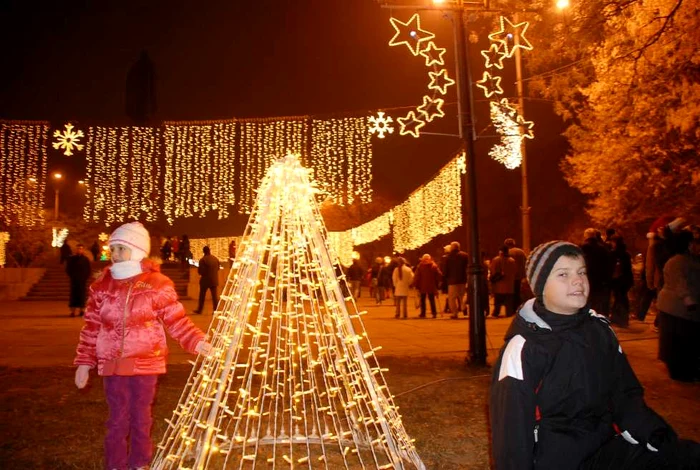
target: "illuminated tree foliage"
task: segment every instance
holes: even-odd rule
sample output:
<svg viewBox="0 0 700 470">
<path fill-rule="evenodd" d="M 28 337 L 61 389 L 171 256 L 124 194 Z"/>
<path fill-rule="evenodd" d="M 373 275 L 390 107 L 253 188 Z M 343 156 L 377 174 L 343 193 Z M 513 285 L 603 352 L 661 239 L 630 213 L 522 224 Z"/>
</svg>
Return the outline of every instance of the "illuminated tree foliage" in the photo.
<svg viewBox="0 0 700 470">
<path fill-rule="evenodd" d="M 698 213 L 700 206 L 700 77 L 700 12 L 697 2 L 689 0 L 575 1 L 565 13 L 543 14 L 537 24 L 538 33 L 531 36 L 549 43 L 534 46 L 541 52 L 528 59 L 531 72 L 530 91 L 554 100 L 556 110 L 569 124 L 566 133 L 571 149 L 561 167 L 570 184 L 589 197 L 589 215 L 598 222 L 628 225 L 665 213 L 686 214 Z"/>
</svg>

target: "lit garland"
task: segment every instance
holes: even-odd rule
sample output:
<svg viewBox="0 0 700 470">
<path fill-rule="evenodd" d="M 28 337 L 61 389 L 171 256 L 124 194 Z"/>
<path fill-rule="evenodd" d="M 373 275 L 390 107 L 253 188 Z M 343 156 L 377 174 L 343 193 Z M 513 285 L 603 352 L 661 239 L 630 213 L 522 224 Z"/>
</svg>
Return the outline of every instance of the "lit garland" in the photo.
<svg viewBox="0 0 700 470">
<path fill-rule="evenodd" d="M 102 242 L 100 256 L 100 260 L 106 261 L 111 259 L 111 255 L 109 247 L 107 243 L 109 236 L 106 232 L 101 232 L 98 237 L 99 241 Z"/>
<path fill-rule="evenodd" d="M 10 239 L 10 234 L 7 232 L 0 232 L 0 266 L 6 266 L 6 245 Z"/>
<path fill-rule="evenodd" d="M 262 179 L 273 162 L 289 153 L 293 153 L 303 155 L 307 155 L 308 122 L 306 118 L 300 117 L 291 117 L 284 119 L 261 119 L 241 120 L 240 153 L 240 171 L 238 178 L 241 194 L 239 204 L 241 213 L 249 213 L 255 201 L 257 190 Z"/>
<path fill-rule="evenodd" d="M 165 160 L 165 173 L 163 211 L 170 224 L 176 218 L 199 216 L 204 218 L 208 211 L 217 210 L 219 221 L 229 216 L 229 206 L 235 205 L 235 156 L 236 120 L 215 122 L 190 123 L 164 122 Z"/>
<path fill-rule="evenodd" d="M 461 198 L 461 175 L 466 169 L 464 156 L 459 156 L 444 167 L 435 178 L 411 194 L 407 200 L 392 210 L 394 219 L 393 233 L 394 237 L 394 251 L 399 253 L 422 246 L 438 235 L 448 233 L 462 224 Z"/>
<path fill-rule="evenodd" d="M 16 225 L 28 227 L 44 224 L 43 210 L 45 198 L 47 174 L 47 155 L 49 122 L 0 121 L 0 217 L 6 225 Z"/>
<path fill-rule="evenodd" d="M 405 468 L 409 464 L 421 470 L 425 467 L 406 432 L 383 375 L 365 329 L 353 297 L 344 297 L 345 277 L 336 277 L 339 267 L 326 242 L 326 233 L 309 179 L 309 171 L 301 167 L 296 157 L 287 157 L 272 165 L 262 183 L 245 234 L 209 331 L 213 351 L 206 357 L 199 356 L 162 439 L 151 468 L 197 468 L 292 467 L 357 468 L 370 464 L 377 469 Z"/>
<path fill-rule="evenodd" d="M 64 149 L 64 155 L 72 157 L 74 148 L 79 151 L 83 149 L 84 145 L 77 143 L 85 136 L 81 129 L 76 132 L 73 131 L 73 125 L 68 122 L 65 126 L 64 131 L 55 130 L 53 136 L 57 140 L 52 144 L 54 149 Z"/>
<path fill-rule="evenodd" d="M 371 202 L 372 198 L 371 182 L 372 178 L 372 149 L 368 124 L 368 118 L 364 117 L 321 120 L 312 120 L 312 131 L 311 166 L 314 171 L 314 178 L 322 195 L 328 197 L 334 203 L 340 205 L 351 204 L 357 200 L 363 203 Z"/>
<path fill-rule="evenodd" d="M 52 230 L 52 241 L 51 246 L 57 248 L 61 247 L 68 236 L 69 232 L 67 228 L 57 228 L 53 227 Z"/>
<path fill-rule="evenodd" d="M 159 208 L 160 166 L 158 159 L 161 153 L 160 129 L 148 127 L 108 127 L 97 126 L 89 128 L 85 152 L 86 158 L 86 202 L 83 212 L 84 219 L 95 223 L 102 222 L 106 225 L 131 219 L 156 220 Z"/>
<path fill-rule="evenodd" d="M 510 103 L 504 98 L 497 102 L 494 98 L 490 103 L 490 113 L 492 122 L 497 133 L 501 138 L 501 142 L 493 146 L 489 153 L 492 158 L 502 163 L 509 169 L 517 168 L 522 163 L 522 142 L 525 137 L 531 139 L 535 136 L 532 130 L 534 123 L 530 121 L 526 121 Z M 507 18 L 500 16 L 500 30 L 488 36 L 492 43 L 488 50 L 482 50 L 481 55 L 485 58 L 485 68 L 503 69 L 503 59 L 512 57 L 517 49 L 532 50 L 532 46 L 524 35 L 528 27 L 528 22 L 514 24 Z M 501 76 L 493 76 L 490 72 L 485 71 L 482 79 L 476 82 L 477 86 L 483 89 L 486 98 L 490 98 L 494 95 L 502 94 L 503 90 L 500 85 Z"/>
<path fill-rule="evenodd" d="M 402 22 L 394 18 L 390 18 L 390 22 L 396 32 L 388 44 L 392 46 L 406 45 L 414 56 L 422 55 L 425 59 L 425 66 L 433 69 L 428 72 L 430 80 L 428 87 L 432 92 L 432 96 L 423 96 L 423 104 L 415 109 L 410 111 L 404 116 L 397 119 L 400 126 L 399 134 L 412 136 L 417 139 L 420 134 L 420 130 L 427 122 L 431 122 L 435 117 L 443 117 L 444 113 L 441 108 L 444 103 L 443 99 L 435 97 L 439 94 L 446 95 L 447 87 L 452 85 L 456 82 L 447 76 L 447 71 L 444 67 L 444 56 L 446 49 L 438 48 L 432 40 L 436 35 L 420 28 L 420 18 L 419 14 L 415 14 L 406 22 Z M 383 133 L 379 135 L 380 139 L 384 137 Z"/>
<path fill-rule="evenodd" d="M 365 244 L 379 239 L 387 235 L 391 232 L 391 224 L 393 221 L 393 217 L 391 211 L 389 211 L 372 220 L 357 227 L 350 230 L 354 244 L 357 245 Z"/>
<path fill-rule="evenodd" d="M 198 260 L 203 254 L 203 247 L 208 246 L 212 255 L 218 258 L 222 265 L 226 263 L 229 259 L 228 248 L 231 241 L 235 239 L 237 247 L 240 241 L 240 237 L 219 237 L 215 238 L 190 239 L 190 250 L 193 255 L 193 259 Z"/>
</svg>

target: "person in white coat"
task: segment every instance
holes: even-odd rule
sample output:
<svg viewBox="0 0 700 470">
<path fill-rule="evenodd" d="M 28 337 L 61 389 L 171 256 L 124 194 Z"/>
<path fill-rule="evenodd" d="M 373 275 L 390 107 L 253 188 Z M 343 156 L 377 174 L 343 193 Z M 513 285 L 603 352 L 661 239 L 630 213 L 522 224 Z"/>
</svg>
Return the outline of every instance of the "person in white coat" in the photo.
<svg viewBox="0 0 700 470">
<path fill-rule="evenodd" d="M 392 279 L 395 291 L 394 292 L 396 311 L 395 318 L 400 318 L 402 310 L 404 319 L 407 318 L 407 300 L 412 282 L 413 282 L 413 271 L 407 266 L 404 258 L 400 257 L 397 260 L 398 263 L 392 274 Z"/>
</svg>

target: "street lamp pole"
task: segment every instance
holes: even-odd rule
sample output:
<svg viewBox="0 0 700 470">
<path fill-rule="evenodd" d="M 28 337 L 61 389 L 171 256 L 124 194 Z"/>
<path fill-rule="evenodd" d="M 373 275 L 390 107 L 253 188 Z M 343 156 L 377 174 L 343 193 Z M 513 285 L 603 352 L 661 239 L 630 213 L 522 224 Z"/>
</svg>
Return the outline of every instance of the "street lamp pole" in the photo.
<svg viewBox="0 0 700 470">
<path fill-rule="evenodd" d="M 467 360 L 474 365 L 486 365 L 485 328 L 485 319 L 483 313 L 483 298 L 481 278 L 484 274 L 480 258 L 477 193 L 476 186 L 476 168 L 474 142 L 475 138 L 472 87 L 471 75 L 468 57 L 469 49 L 465 33 L 465 10 L 461 5 L 453 11 L 457 30 L 457 49 L 456 53 L 458 76 L 458 94 L 460 118 L 460 135 L 466 159 L 466 170 L 462 187 L 463 195 L 467 211 L 467 218 L 464 222 L 467 233 L 469 261 L 467 269 L 468 279 L 469 325 L 469 348 Z"/>
<path fill-rule="evenodd" d="M 522 138 L 520 143 L 521 159 L 521 183 L 522 195 L 521 204 L 522 226 L 522 246 L 525 253 L 529 253 L 531 248 L 530 215 L 529 196 L 527 168 L 527 158 L 525 141 Z M 514 34 L 514 49 L 516 76 L 516 83 L 518 103 L 518 113 L 524 118 L 525 112 L 522 73 L 522 69 L 521 52 L 519 35 Z M 519 23 L 518 12 L 514 13 L 514 23 Z M 521 134 L 525 133 L 521 122 Z"/>
<path fill-rule="evenodd" d="M 55 199 L 54 216 L 54 220 L 58 220 L 59 208 L 59 189 L 55 189 Z"/>
</svg>

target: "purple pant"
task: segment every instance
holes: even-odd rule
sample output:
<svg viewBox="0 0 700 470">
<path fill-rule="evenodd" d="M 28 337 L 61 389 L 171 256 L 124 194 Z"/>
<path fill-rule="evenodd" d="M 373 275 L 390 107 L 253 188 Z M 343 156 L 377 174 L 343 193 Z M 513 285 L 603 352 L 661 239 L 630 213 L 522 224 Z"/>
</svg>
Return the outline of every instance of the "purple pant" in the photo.
<svg viewBox="0 0 700 470">
<path fill-rule="evenodd" d="M 152 458 L 153 450 L 150 434 L 152 423 L 151 407 L 155 396 L 158 375 L 130 376 L 115 376 L 103 377 L 104 390 L 109 408 L 109 416 L 106 424 L 107 430 L 105 438 L 105 468 L 110 469 L 117 469 L 136 468 L 149 465 Z M 130 446 L 127 445 L 127 440 L 130 436 Z"/>
</svg>

